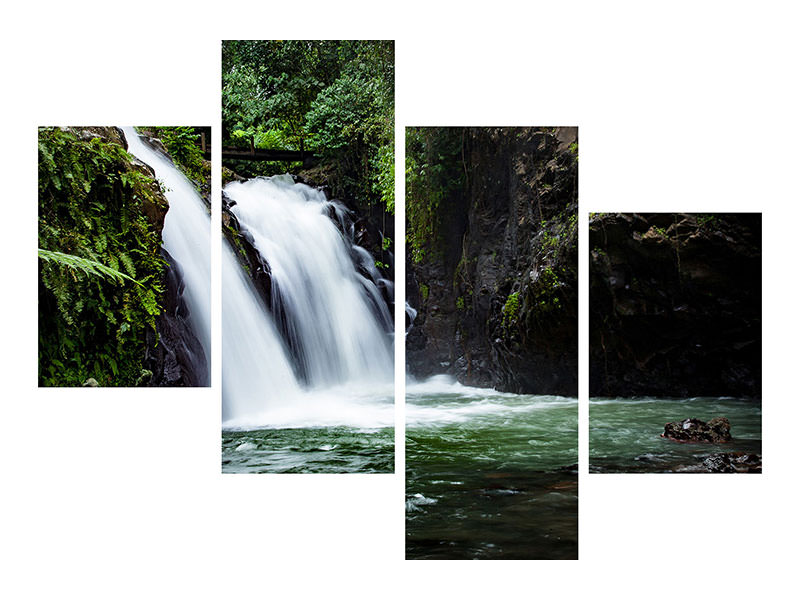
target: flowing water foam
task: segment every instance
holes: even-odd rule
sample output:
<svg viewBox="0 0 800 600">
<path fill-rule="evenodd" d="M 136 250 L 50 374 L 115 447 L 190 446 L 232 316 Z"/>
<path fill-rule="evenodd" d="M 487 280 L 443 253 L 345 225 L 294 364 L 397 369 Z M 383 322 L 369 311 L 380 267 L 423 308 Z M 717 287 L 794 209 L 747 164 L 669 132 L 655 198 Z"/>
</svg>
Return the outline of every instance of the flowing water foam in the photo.
<svg viewBox="0 0 800 600">
<path fill-rule="evenodd" d="M 234 250 L 226 240 L 223 246 L 223 427 L 229 429 L 341 426 L 375 428 L 393 425 L 392 389 L 393 355 L 391 339 L 392 320 L 379 288 L 391 284 L 381 278 L 369 253 L 352 242 L 353 227 L 346 209 L 341 204 L 327 200 L 323 192 L 293 181 L 289 175 L 229 183 L 224 190 L 234 203 L 232 211 L 270 270 L 272 303 L 268 310 L 237 261 Z"/>
<path fill-rule="evenodd" d="M 407 380 L 406 417 L 406 526 L 407 558 L 575 558 L 577 544 L 577 399 L 557 396 L 521 395 L 462 385 L 449 376 L 439 375 L 424 381 Z"/>
<path fill-rule="evenodd" d="M 146 144 L 139 136 L 133 127 L 122 127 L 128 146 L 128 152 L 151 167 L 166 189 L 166 197 L 169 203 L 169 209 L 166 215 L 162 232 L 163 246 L 180 267 L 185 285 L 183 294 L 189 308 L 192 327 L 205 352 L 208 367 L 210 361 L 210 219 L 206 206 L 194 186 L 175 166 L 170 159 Z"/>
</svg>

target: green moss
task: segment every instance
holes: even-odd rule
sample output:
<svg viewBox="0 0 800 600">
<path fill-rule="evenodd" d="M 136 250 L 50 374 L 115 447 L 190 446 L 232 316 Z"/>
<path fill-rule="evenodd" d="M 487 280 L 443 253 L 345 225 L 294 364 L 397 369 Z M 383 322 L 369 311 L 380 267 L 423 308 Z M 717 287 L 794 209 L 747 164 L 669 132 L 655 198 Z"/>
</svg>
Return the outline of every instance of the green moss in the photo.
<svg viewBox="0 0 800 600">
<path fill-rule="evenodd" d="M 221 181 L 223 187 L 232 181 L 236 181 L 236 174 L 230 169 L 222 165 L 221 173 L 222 177 Z"/>
<path fill-rule="evenodd" d="M 456 300 L 456 306 L 459 310 L 463 310 L 465 307 L 465 301 L 463 296 L 459 296 Z"/>
<path fill-rule="evenodd" d="M 141 375 L 147 330 L 155 330 L 155 317 L 160 314 L 165 264 L 160 255 L 161 237 L 156 225 L 147 218 L 167 208 L 159 184 L 131 164 L 132 157 L 119 145 L 100 138 L 81 139 L 73 132 L 56 128 L 40 128 L 38 138 L 39 160 L 39 226 L 38 245 L 45 253 L 39 263 L 39 385 L 80 386 L 89 377 L 104 385 L 134 385 Z M 46 256 L 69 256 L 69 260 L 50 260 Z M 116 271 L 120 276 L 105 276 Z"/>
<path fill-rule="evenodd" d="M 412 260 L 418 263 L 426 256 L 442 254 L 443 241 L 441 229 L 458 205 L 453 200 L 461 194 L 466 181 L 463 162 L 463 130 L 459 128 L 427 128 L 408 127 L 406 131 L 406 190 L 407 242 L 411 251 Z"/>
<path fill-rule="evenodd" d="M 513 323 L 517 321 L 520 309 L 520 300 L 518 291 L 509 294 L 502 310 L 503 317 L 502 324 L 505 329 Z"/>
<path fill-rule="evenodd" d="M 420 284 L 419 287 L 420 293 L 424 302 L 425 301 L 427 300 L 429 295 L 429 288 L 428 286 L 424 284 Z"/>
<path fill-rule="evenodd" d="M 250 276 L 250 269 L 246 250 L 241 240 L 240 232 L 231 226 L 223 224 L 223 231 L 225 235 L 234 247 L 237 253 L 241 258 L 239 261 L 242 266 Z"/>
<path fill-rule="evenodd" d="M 562 308 L 561 300 L 559 296 L 559 291 L 563 284 L 562 280 L 553 268 L 549 266 L 540 272 L 533 288 L 533 296 L 535 300 L 535 304 L 538 308 L 538 312 L 548 312 Z"/>
</svg>

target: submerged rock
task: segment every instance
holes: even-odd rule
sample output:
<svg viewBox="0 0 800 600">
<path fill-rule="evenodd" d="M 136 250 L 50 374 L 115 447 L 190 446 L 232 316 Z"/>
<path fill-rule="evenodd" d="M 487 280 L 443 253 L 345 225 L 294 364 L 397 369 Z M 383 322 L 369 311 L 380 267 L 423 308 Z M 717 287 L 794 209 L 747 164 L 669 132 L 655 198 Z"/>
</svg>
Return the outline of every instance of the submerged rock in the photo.
<svg viewBox="0 0 800 600">
<path fill-rule="evenodd" d="M 732 453 L 722 453 L 714 454 L 705 459 L 702 464 L 703 468 L 709 472 L 716 473 L 762 473 L 762 462 L 761 455 L 742 452 L 734 452 Z"/>
<path fill-rule="evenodd" d="M 727 418 L 723 417 L 715 417 L 707 423 L 698 419 L 688 418 L 682 421 L 667 423 L 661 436 L 678 442 L 697 443 L 723 443 L 731 441 L 730 424 Z"/>
</svg>

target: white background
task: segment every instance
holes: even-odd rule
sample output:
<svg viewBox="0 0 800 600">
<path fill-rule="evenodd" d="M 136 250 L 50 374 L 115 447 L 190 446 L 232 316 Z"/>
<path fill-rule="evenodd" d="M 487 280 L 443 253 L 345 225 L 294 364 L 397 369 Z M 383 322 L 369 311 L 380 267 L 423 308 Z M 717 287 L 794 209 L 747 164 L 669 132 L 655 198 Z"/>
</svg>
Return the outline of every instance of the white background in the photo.
<svg viewBox="0 0 800 600">
<path fill-rule="evenodd" d="M 409 597 L 464 598 L 602 595 L 627 598 L 788 596 L 797 564 L 797 366 L 798 105 L 798 21 L 788 2 L 673 2 L 655 8 L 650 2 L 378 2 L 161 2 L 14 2 L 3 10 L 3 234 L 2 353 L 3 399 L 0 590 L 6 598 Z M 763 211 L 764 231 L 764 474 L 760 476 L 587 475 L 587 406 L 581 405 L 580 561 L 557 562 L 404 561 L 403 452 L 398 447 L 398 475 L 300 475 L 224 476 L 220 474 L 219 278 L 214 274 L 214 386 L 207 390 L 36 389 L 36 129 L 37 125 L 106 124 L 219 125 L 220 39 L 260 39 L 396 39 L 398 166 L 403 164 L 402 129 L 405 125 L 578 125 L 580 140 L 581 272 L 587 274 L 586 214 L 591 211 Z M 581 357 L 587 356 L 587 292 L 582 286 Z M 398 232 L 402 227 L 402 166 L 398 170 Z M 397 349 L 398 397 L 403 398 L 402 349 Z M 581 363 L 581 397 L 587 396 L 587 364 Z M 402 403 L 398 403 L 398 440 L 402 434 Z"/>
</svg>

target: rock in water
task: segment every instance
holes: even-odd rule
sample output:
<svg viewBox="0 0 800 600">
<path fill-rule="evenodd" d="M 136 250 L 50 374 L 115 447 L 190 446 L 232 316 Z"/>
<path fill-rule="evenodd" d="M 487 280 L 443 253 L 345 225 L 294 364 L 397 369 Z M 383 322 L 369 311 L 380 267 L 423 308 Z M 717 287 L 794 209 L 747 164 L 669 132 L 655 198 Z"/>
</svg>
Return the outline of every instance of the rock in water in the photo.
<svg viewBox="0 0 800 600">
<path fill-rule="evenodd" d="M 723 443 L 731 441 L 730 424 L 727 418 L 723 417 L 715 417 L 707 423 L 698 419 L 688 418 L 682 421 L 667 423 L 661 436 L 678 442 L 697 443 Z"/>
<path fill-rule="evenodd" d="M 762 464 L 761 455 L 741 452 L 735 452 L 733 453 L 724 453 L 714 454 L 706 458 L 703 462 L 703 467 L 708 471 L 714 473 L 762 473 Z"/>
</svg>

